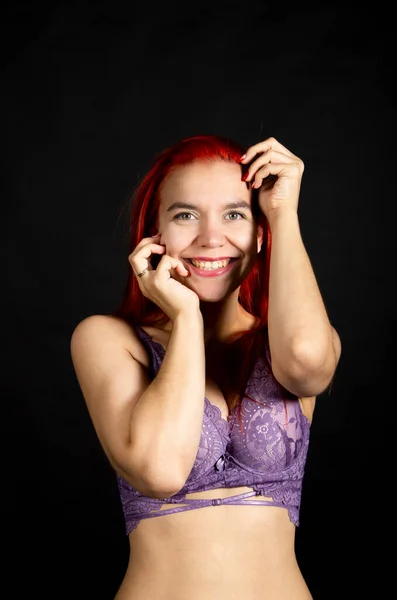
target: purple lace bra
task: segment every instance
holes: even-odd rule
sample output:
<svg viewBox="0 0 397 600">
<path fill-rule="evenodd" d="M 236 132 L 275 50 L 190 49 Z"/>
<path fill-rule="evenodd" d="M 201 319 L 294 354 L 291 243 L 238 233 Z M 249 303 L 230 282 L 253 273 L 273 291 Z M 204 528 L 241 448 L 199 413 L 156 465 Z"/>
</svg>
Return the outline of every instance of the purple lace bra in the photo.
<svg viewBox="0 0 397 600">
<path fill-rule="evenodd" d="M 202 431 L 198 452 L 192 468 L 183 488 L 172 497 L 160 499 L 145 496 L 128 484 L 121 476 L 117 475 L 117 480 L 125 522 L 127 535 L 137 527 L 140 520 L 212 505 L 231 504 L 278 506 L 288 510 L 290 520 L 298 527 L 302 484 L 310 436 L 310 423 L 302 412 L 298 398 L 280 386 L 274 377 L 267 361 L 259 358 L 246 387 L 246 394 L 258 402 L 244 396 L 242 403 L 242 433 L 236 407 L 226 420 L 222 417 L 220 409 L 205 398 Z M 138 326 L 137 331 L 151 358 L 151 375 L 156 376 L 165 353 L 165 349 Z M 218 488 L 232 488 L 242 486 L 251 487 L 251 491 L 221 499 L 187 499 L 185 494 Z M 272 501 L 254 498 L 259 495 L 270 497 Z M 171 505 L 168 509 L 160 510 L 164 504 Z M 171 506 L 174 504 L 184 504 L 184 506 Z"/>
</svg>

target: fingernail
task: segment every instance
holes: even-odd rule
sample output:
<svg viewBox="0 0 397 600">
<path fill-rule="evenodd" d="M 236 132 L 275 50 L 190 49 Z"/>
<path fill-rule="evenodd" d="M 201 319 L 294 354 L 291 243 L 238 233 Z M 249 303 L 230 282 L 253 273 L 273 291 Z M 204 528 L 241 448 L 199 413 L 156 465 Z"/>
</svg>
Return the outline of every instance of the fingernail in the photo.
<svg viewBox="0 0 397 600">
<path fill-rule="evenodd" d="M 241 176 L 242 181 L 246 181 L 246 180 L 249 176 L 249 172 L 246 172 L 243 176 L 242 174 L 242 178 Z"/>
<path fill-rule="evenodd" d="M 239 160 L 240 160 L 240 162 L 245 159 L 247 155 L 245 154 L 241 156 Z"/>
</svg>

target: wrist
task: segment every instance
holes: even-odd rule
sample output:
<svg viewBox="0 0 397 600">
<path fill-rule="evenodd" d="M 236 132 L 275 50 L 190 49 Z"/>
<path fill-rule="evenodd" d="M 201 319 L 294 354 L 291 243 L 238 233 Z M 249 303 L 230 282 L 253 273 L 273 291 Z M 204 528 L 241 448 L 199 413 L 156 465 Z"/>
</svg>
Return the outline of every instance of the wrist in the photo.
<svg viewBox="0 0 397 600">
<path fill-rule="evenodd" d="M 202 314 L 199 307 L 184 310 L 183 312 L 179 312 L 173 320 L 173 328 L 180 327 L 187 331 L 192 330 L 190 331 L 198 330 L 203 331 L 203 319 Z"/>
<path fill-rule="evenodd" d="M 296 226 L 299 227 L 299 219 L 296 210 L 287 208 L 282 209 L 276 209 L 270 213 L 267 217 L 270 229 L 272 233 L 276 232 L 278 228 L 292 227 Z"/>
</svg>

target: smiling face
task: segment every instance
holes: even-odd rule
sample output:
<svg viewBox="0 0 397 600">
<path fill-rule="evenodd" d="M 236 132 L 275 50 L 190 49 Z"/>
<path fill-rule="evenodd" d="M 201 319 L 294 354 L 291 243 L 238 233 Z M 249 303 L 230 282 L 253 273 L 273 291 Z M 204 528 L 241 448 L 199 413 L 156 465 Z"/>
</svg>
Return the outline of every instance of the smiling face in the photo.
<svg viewBox="0 0 397 600">
<path fill-rule="evenodd" d="M 245 182 L 241 181 L 241 168 L 237 163 L 218 161 L 202 161 L 174 169 L 160 187 L 160 200 L 158 229 L 161 234 L 161 243 L 165 245 L 167 254 L 181 260 L 190 273 L 191 277 L 183 278 L 175 277 L 185 285 L 195 291 L 202 301 L 214 302 L 220 301 L 237 289 L 253 267 L 262 242 L 262 232 L 255 222 L 251 206 L 251 191 Z"/>
</svg>

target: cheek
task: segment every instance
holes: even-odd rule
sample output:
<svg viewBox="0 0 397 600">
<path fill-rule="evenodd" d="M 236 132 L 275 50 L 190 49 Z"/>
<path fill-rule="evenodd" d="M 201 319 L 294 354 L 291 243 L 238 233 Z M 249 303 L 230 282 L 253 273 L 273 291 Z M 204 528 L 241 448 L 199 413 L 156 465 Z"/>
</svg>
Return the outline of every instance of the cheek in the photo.
<svg viewBox="0 0 397 600">
<path fill-rule="evenodd" d="M 161 232 L 160 243 L 166 246 L 166 250 L 168 255 L 176 257 L 182 252 L 190 245 L 190 238 L 185 234 L 181 231 L 177 231 L 173 228 L 165 227 Z"/>
<path fill-rule="evenodd" d="M 246 253 L 257 252 L 258 244 L 258 239 L 256 231 L 251 229 L 249 232 L 245 232 L 245 235 L 240 238 L 241 239 L 240 244 L 241 247 Z"/>
</svg>

